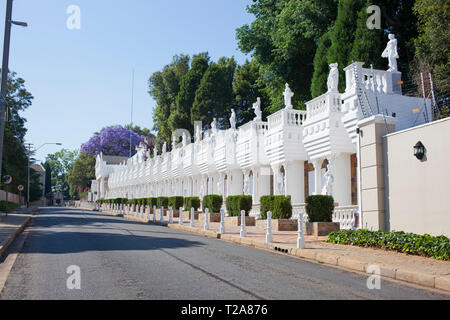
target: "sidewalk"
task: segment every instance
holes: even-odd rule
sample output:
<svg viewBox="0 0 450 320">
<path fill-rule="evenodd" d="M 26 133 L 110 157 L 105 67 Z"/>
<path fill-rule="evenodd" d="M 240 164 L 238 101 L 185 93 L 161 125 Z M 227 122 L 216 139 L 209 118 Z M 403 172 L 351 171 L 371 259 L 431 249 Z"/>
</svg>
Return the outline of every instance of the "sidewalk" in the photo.
<svg viewBox="0 0 450 320">
<path fill-rule="evenodd" d="M 4 212 L 0 212 L 0 259 L 15 239 L 21 232 L 25 227 L 31 218 L 32 214 L 37 211 L 37 208 L 22 208 L 10 213 L 6 217 Z"/>
<path fill-rule="evenodd" d="M 220 223 L 209 222 L 208 232 L 204 230 L 204 224 L 195 219 L 194 227 L 190 227 L 190 221 L 184 220 L 181 226 L 178 218 L 173 218 L 173 223 L 168 225 L 168 216 L 164 216 L 163 223 L 160 222 L 160 216 L 158 211 L 156 217 L 156 224 L 161 224 L 170 228 L 198 234 L 208 237 L 220 239 L 242 245 L 268 250 L 272 250 L 300 258 L 359 272 L 367 273 L 369 265 L 379 267 L 381 276 L 406 282 L 426 287 L 439 289 L 450 293 L 450 262 L 373 248 L 364 248 L 355 246 L 339 245 L 325 242 L 328 237 L 305 236 L 305 249 L 296 249 L 297 231 L 272 232 L 272 242 L 265 245 L 265 231 L 254 227 L 246 226 L 246 237 L 240 238 L 240 226 L 226 226 L 224 235 L 219 233 Z M 124 217 L 129 220 L 153 223 L 153 215 L 149 214 L 149 219 L 143 219 L 147 216 L 144 213 L 144 218 L 128 215 Z"/>
</svg>

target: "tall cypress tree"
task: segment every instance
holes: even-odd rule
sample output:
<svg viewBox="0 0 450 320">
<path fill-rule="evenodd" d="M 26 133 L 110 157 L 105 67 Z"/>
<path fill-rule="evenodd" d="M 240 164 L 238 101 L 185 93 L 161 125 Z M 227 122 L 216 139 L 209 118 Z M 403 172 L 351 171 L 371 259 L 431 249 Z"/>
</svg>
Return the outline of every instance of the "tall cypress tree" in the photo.
<svg viewBox="0 0 450 320">
<path fill-rule="evenodd" d="M 326 32 L 319 40 L 319 44 L 315 54 L 314 61 L 314 71 L 311 86 L 311 94 L 313 98 L 314 98 L 326 92 L 327 90 L 327 79 L 329 72 L 329 66 L 327 58 L 327 52 L 331 45 L 330 32 Z"/>
<path fill-rule="evenodd" d="M 372 64 L 374 69 L 384 69 L 386 65 L 386 60 L 381 57 L 387 38 L 384 38 L 384 33 L 382 29 L 369 29 L 366 24 L 368 16 L 366 9 L 369 5 L 376 4 L 373 0 L 368 0 L 365 5 L 360 11 L 358 15 L 357 27 L 355 33 L 355 38 L 351 52 L 350 57 L 347 62 L 348 65 L 353 61 L 358 61 L 365 62 L 365 66 L 368 67 Z"/>
<path fill-rule="evenodd" d="M 327 54 L 328 64 L 337 62 L 340 71 L 339 76 L 339 90 L 342 92 L 345 88 L 345 79 L 343 70 L 349 63 L 354 41 L 357 24 L 358 14 L 361 10 L 366 0 L 339 0 L 337 18 L 335 24 L 330 33 L 331 45 Z"/>
</svg>

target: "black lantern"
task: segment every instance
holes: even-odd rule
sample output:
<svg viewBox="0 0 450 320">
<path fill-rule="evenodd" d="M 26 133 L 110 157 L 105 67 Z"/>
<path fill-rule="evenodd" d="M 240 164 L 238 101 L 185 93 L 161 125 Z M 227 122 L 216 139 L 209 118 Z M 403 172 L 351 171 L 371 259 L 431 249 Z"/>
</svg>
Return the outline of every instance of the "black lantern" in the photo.
<svg viewBox="0 0 450 320">
<path fill-rule="evenodd" d="M 425 154 L 425 148 L 423 144 L 419 141 L 419 143 L 418 141 L 414 147 L 414 156 L 421 161 Z"/>
</svg>

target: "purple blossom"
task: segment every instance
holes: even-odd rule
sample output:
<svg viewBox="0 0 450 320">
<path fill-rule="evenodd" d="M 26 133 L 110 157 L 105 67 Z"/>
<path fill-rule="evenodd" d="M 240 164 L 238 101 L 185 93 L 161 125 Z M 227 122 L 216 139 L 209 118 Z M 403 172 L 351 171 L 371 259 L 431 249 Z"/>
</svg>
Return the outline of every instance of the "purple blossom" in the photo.
<svg viewBox="0 0 450 320">
<path fill-rule="evenodd" d="M 81 151 L 92 156 L 95 156 L 101 152 L 105 155 L 118 156 L 129 156 L 130 148 L 130 131 L 131 133 L 132 156 L 136 153 L 135 148 L 144 138 L 136 133 L 121 126 L 116 126 L 114 127 L 103 128 L 99 134 L 94 136 L 87 142 L 81 146 Z"/>
</svg>

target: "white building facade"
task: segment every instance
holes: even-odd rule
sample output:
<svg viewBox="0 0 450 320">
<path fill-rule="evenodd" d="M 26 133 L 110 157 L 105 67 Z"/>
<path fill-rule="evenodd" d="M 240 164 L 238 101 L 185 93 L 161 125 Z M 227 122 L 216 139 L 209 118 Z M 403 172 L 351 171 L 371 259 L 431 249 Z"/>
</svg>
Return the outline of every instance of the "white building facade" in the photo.
<svg viewBox="0 0 450 320">
<path fill-rule="evenodd" d="M 425 123 L 426 118 L 419 116 L 424 112 L 430 113 L 430 101 L 401 94 L 401 73 L 394 68 L 387 71 L 364 68 L 362 62 L 355 62 L 344 69 L 346 85 L 344 93 L 338 91 L 338 64 L 331 64 L 327 92 L 306 103 L 306 111 L 293 109 L 291 99 L 294 94 L 287 84 L 284 92 L 285 108 L 272 114 L 264 122 L 261 117 L 261 103 L 260 99 L 253 105 L 256 118 L 236 129 L 234 111 L 230 119 L 231 129 L 218 130 L 213 121 L 211 130 L 201 133 L 197 126 L 193 140 L 187 133 L 182 134 L 182 143 L 176 145 L 174 138 L 171 151 L 167 153 L 165 145 L 161 154 L 152 155 L 141 144 L 134 156 L 117 164 L 108 164 L 101 155 L 97 156 L 96 173 L 98 199 L 119 198 L 141 198 L 163 196 L 203 196 L 209 194 L 220 194 L 225 198 L 230 195 L 253 195 L 253 208 L 250 214 L 258 217 L 260 197 L 264 195 L 290 195 L 294 210 L 293 218 L 300 212 L 307 196 L 313 194 L 333 195 L 337 208 L 357 213 L 360 205 L 360 168 L 358 122 L 370 116 L 380 114 L 397 120 L 397 131 Z M 415 108 L 421 110 L 420 115 L 414 112 Z"/>
</svg>

